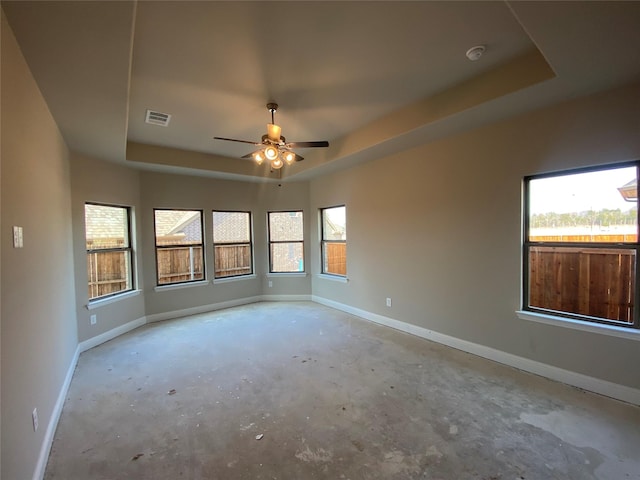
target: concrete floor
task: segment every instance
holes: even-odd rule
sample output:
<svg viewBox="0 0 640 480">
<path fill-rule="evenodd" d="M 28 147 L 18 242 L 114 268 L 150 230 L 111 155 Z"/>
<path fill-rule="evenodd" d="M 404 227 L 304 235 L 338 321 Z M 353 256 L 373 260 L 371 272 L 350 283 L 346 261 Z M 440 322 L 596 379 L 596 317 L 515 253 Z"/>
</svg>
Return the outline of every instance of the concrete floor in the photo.
<svg viewBox="0 0 640 480">
<path fill-rule="evenodd" d="M 44 478 L 69 480 L 110 479 L 221 479 L 430 479 L 435 480 L 640 479 L 640 408 L 588 393 L 361 320 L 341 312 L 312 303 L 261 303 L 147 325 L 81 355 L 58 427 Z"/>
</svg>

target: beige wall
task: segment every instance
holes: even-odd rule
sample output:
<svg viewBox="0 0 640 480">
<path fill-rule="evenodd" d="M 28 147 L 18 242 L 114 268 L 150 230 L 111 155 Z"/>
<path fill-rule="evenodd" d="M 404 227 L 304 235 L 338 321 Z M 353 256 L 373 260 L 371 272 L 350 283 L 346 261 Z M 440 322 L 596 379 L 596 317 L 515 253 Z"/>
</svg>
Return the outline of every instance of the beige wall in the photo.
<svg viewBox="0 0 640 480">
<path fill-rule="evenodd" d="M 601 164 L 640 158 L 640 85 L 578 100 L 429 144 L 310 182 L 311 209 L 343 203 L 347 205 L 347 256 L 348 284 L 339 283 L 313 276 L 314 295 L 530 359 L 640 389 L 640 376 L 632 365 L 640 364 L 640 350 L 636 341 L 539 324 L 518 319 L 514 312 L 520 308 L 521 286 L 521 183 L 524 175 L 588 165 Z M 312 264 L 317 274 L 319 266 L 318 250 L 313 250 Z M 313 224 L 312 239 L 318 240 L 317 225 Z M 392 309 L 385 306 L 386 296 L 393 299 Z"/>
<path fill-rule="evenodd" d="M 77 345 L 77 333 L 74 307 L 74 280 L 71 225 L 68 150 L 17 45 L 15 38 L 2 12 L 1 65 L 2 74 L 1 97 L 2 113 L 1 136 L 2 140 L 1 231 L 2 272 L 1 337 L 2 372 L 1 377 L 2 456 L 1 477 L 7 479 L 31 479 L 35 470 L 42 443 L 67 372 L 72 363 Z M 12 245 L 12 225 L 22 226 L 24 230 L 24 249 L 14 249 Z M 37 433 L 32 430 L 31 411 L 38 408 L 39 426 Z"/>
<path fill-rule="evenodd" d="M 310 276 L 290 278 L 280 277 L 269 278 L 273 283 L 272 289 L 268 287 L 268 281 L 265 276 L 268 271 L 268 257 L 266 216 L 268 210 L 304 210 L 306 228 L 309 232 L 308 183 L 285 183 L 280 186 L 275 183 L 251 183 L 145 172 L 142 174 L 142 187 L 143 207 L 141 211 L 143 270 L 145 290 L 146 314 L 151 316 L 212 305 L 260 295 L 311 295 Z M 206 277 L 210 282 L 213 278 L 212 210 L 251 211 L 253 215 L 254 265 L 255 277 L 238 279 L 233 281 L 176 289 L 155 290 L 156 278 L 153 214 L 153 208 L 198 209 L 204 212 L 205 233 Z M 309 250 L 305 250 L 305 264 L 309 265 Z"/>
<path fill-rule="evenodd" d="M 299 277 L 276 276 L 267 278 L 268 259 L 266 215 L 268 211 L 303 209 L 305 216 L 305 235 L 309 232 L 308 183 L 250 183 L 140 171 L 73 153 L 71 161 L 73 232 L 76 287 L 76 306 L 79 340 L 84 341 L 131 322 L 147 317 L 153 320 L 159 316 L 166 319 L 173 311 L 177 314 L 185 310 L 201 308 L 261 295 L 311 295 L 311 276 Z M 84 202 L 95 202 L 133 207 L 134 212 L 135 250 L 138 295 L 122 299 L 88 310 L 84 217 Z M 153 208 L 199 209 L 204 211 L 205 232 L 206 276 L 208 284 L 175 289 L 156 289 L 156 274 L 153 219 Z M 213 255 L 211 214 L 213 209 L 251 211 L 253 216 L 254 262 L 255 276 L 213 284 Z M 97 314 L 97 325 L 90 325 L 90 314 Z M 305 248 L 305 265 L 310 265 L 309 250 Z M 273 287 L 267 287 L 270 279 Z"/>
<path fill-rule="evenodd" d="M 640 364 L 638 342 L 523 321 L 513 313 L 520 307 L 521 239 L 521 180 L 526 174 L 640 158 L 640 85 L 571 102 L 436 142 L 306 183 L 248 183 L 140 171 L 76 154 L 70 155 L 2 14 L 1 234 L 0 385 L 2 478 L 31 479 L 55 405 L 78 344 L 136 320 L 263 295 L 313 295 L 537 361 L 639 389 L 640 377 L 630 365 Z M 253 211 L 255 278 L 156 292 L 153 208 L 190 208 L 204 210 L 207 280 L 213 280 L 213 249 L 211 237 L 211 209 Z M 88 311 L 83 205 L 87 201 L 133 206 L 135 223 L 137 286 L 142 293 Z M 319 273 L 318 208 L 347 204 L 349 283 L 336 282 L 314 275 L 300 277 L 268 276 L 267 211 L 303 209 L 305 217 L 305 262 L 307 273 Z M 11 226 L 24 226 L 25 249 L 12 249 Z M 31 430 L 31 412 L 37 406 L 41 418 L 38 433 Z M 98 325 L 88 324 L 91 313 L 98 315 Z M 393 298 L 393 307 L 385 308 L 385 297 Z"/>
<path fill-rule="evenodd" d="M 86 202 L 92 202 L 131 207 L 132 213 L 133 246 L 140 244 L 140 175 L 138 171 L 73 153 L 71 159 L 72 208 L 75 275 L 76 283 L 76 309 L 79 341 L 84 341 L 113 329 L 144 317 L 144 298 L 142 294 L 122 299 L 112 303 L 103 304 L 91 310 L 87 310 L 88 298 L 88 284 L 85 233 L 84 206 Z M 142 271 L 143 267 L 140 253 L 137 249 L 134 253 L 134 272 L 137 277 L 136 288 L 143 291 L 144 287 Z M 90 324 L 90 314 L 95 314 L 98 322 L 94 325 Z"/>
</svg>

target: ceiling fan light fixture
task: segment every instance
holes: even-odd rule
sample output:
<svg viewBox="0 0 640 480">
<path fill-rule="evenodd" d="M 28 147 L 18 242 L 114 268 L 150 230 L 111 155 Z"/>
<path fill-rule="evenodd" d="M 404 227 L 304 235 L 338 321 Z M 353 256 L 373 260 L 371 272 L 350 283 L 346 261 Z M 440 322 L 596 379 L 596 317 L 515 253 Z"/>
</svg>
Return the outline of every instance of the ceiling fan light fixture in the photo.
<svg viewBox="0 0 640 480">
<path fill-rule="evenodd" d="M 278 157 L 278 153 L 279 153 L 277 148 L 271 145 L 267 146 L 264 150 L 264 154 L 267 159 L 271 161 L 275 161 Z"/>
<path fill-rule="evenodd" d="M 263 163 L 264 159 L 262 152 L 258 151 L 253 154 L 254 160 L 256 161 L 257 165 L 261 165 Z"/>
<path fill-rule="evenodd" d="M 277 103 L 268 103 L 267 108 L 271 115 L 271 122 L 267 124 L 267 134 L 261 136 L 261 142 L 255 142 L 239 139 L 215 136 L 214 139 L 248 144 L 261 148 L 258 151 L 242 156 L 242 158 L 253 158 L 259 166 L 266 160 L 273 170 L 281 169 L 285 162 L 289 165 L 295 162 L 303 160 L 303 157 L 293 152 L 291 148 L 329 147 L 329 141 L 293 142 L 287 143 L 285 137 L 281 135 L 282 131 L 281 127 L 275 123 L 275 113 L 278 107 Z"/>
<path fill-rule="evenodd" d="M 283 155 L 284 159 L 288 165 L 291 165 L 295 159 L 295 155 L 294 153 L 290 151 L 287 151 L 283 153 Z"/>
</svg>

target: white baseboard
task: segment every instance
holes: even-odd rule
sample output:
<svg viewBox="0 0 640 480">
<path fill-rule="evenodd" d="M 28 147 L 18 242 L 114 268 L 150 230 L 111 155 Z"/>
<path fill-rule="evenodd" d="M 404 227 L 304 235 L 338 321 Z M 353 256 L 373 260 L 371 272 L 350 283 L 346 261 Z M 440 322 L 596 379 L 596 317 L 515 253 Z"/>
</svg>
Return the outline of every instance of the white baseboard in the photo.
<svg viewBox="0 0 640 480">
<path fill-rule="evenodd" d="M 221 302 L 178 310 L 148 315 L 145 317 L 148 323 L 178 318 L 180 317 L 203 313 L 252 303 L 258 302 L 262 300 L 262 296 L 255 296 L 251 297 L 247 297 Z"/>
<path fill-rule="evenodd" d="M 311 301 L 311 295 L 263 295 L 244 298 L 180 310 L 151 315 L 139 318 L 79 343 L 67 371 L 66 375 L 55 404 L 46 430 L 33 476 L 33 480 L 43 480 L 54 436 L 75 369 L 81 353 L 124 334 L 149 322 L 153 322 L 233 307 L 263 301 Z"/>
<path fill-rule="evenodd" d="M 485 346 L 443 334 L 421 327 L 380 315 L 314 295 L 312 301 L 346 312 L 384 326 L 389 327 L 469 353 L 553 380 L 616 399 L 635 405 L 640 405 L 640 390 L 564 369 L 508 353 Z"/>
<path fill-rule="evenodd" d="M 54 436 L 80 353 L 119 336 L 147 323 L 164 320 L 263 301 L 312 301 L 354 315 L 358 317 L 463 351 L 525 371 L 635 405 L 640 405 L 640 390 L 556 367 L 443 334 L 421 327 L 380 315 L 314 295 L 261 295 L 185 309 L 146 316 L 135 320 L 92 338 L 78 344 L 58 396 L 46 430 L 33 476 L 33 480 L 42 480 L 44 475 Z"/>
<path fill-rule="evenodd" d="M 83 352 L 125 333 L 146 323 L 146 319 L 143 317 L 82 342 L 77 345 L 76 350 L 68 368 L 66 375 L 55 404 L 44 436 L 36 466 L 33 476 L 33 480 L 42 480 L 44 476 L 54 436 L 75 369 L 78 363 L 79 355 Z"/>
<path fill-rule="evenodd" d="M 265 301 L 312 301 L 311 295 L 256 295 L 258 296 L 247 297 L 221 302 L 194 307 L 155 314 L 147 315 L 146 318 L 147 323 L 167 320 L 197 314 L 254 303 Z"/>
<path fill-rule="evenodd" d="M 33 476 L 33 480 L 42 480 L 44 476 L 50 452 L 60 416 L 62 412 L 64 404 L 77 363 L 81 351 L 78 345 L 71 361 L 48 423 L 41 446 L 35 470 Z"/>
<path fill-rule="evenodd" d="M 282 301 L 311 301 L 313 296 L 301 294 L 297 295 L 286 295 L 261 295 L 261 301 L 268 301 L 266 302 L 275 301 L 273 302 Z"/>
<path fill-rule="evenodd" d="M 126 333 L 147 323 L 146 317 L 142 317 L 98 335 L 80 343 L 78 347 L 81 353 Z"/>
</svg>

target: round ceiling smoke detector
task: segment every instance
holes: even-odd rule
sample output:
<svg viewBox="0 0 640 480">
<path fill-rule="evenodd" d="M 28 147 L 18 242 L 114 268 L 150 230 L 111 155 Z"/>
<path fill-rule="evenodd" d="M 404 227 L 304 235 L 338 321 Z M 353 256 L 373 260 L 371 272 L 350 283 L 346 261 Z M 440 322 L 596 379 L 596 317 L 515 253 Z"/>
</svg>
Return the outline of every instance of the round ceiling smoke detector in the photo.
<svg viewBox="0 0 640 480">
<path fill-rule="evenodd" d="M 471 61 L 477 61 L 482 56 L 485 51 L 485 46 L 481 45 L 479 46 L 475 46 L 469 49 L 466 53 L 467 58 Z"/>
</svg>

